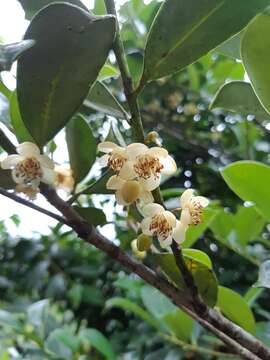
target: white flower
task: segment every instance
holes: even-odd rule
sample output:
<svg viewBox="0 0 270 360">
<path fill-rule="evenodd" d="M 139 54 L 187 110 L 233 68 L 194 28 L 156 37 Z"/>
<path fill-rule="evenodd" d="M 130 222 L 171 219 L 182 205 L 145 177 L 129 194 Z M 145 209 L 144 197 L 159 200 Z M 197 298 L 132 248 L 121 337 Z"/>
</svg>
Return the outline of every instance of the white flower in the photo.
<svg viewBox="0 0 270 360">
<path fill-rule="evenodd" d="M 66 168 L 63 166 L 55 166 L 56 179 L 55 183 L 57 188 L 59 188 L 65 190 L 66 192 L 70 192 L 74 189 L 75 181 L 72 174 L 72 170 L 70 168 Z"/>
<path fill-rule="evenodd" d="M 194 191 L 193 189 L 189 189 L 185 191 L 184 192 L 180 198 L 180 206 L 182 210 L 181 215 L 181 219 L 180 219 L 183 224 L 187 226 L 191 224 L 196 225 L 200 224 L 202 221 L 202 209 L 208 206 L 209 202 L 210 201 L 206 198 L 201 196 L 195 196 L 193 195 Z"/>
<path fill-rule="evenodd" d="M 169 175 L 173 174 L 177 168 L 175 162 L 171 156 L 169 156 L 166 149 L 159 147 L 148 148 L 145 144 L 139 143 L 133 143 L 124 148 L 117 145 L 111 142 L 103 142 L 98 145 L 98 150 L 107 153 L 101 159 L 102 165 L 110 167 L 120 177 L 125 180 L 137 179 L 146 191 L 152 191 L 160 185 L 160 177 L 161 173 Z"/>
<path fill-rule="evenodd" d="M 38 146 L 33 143 L 29 142 L 24 142 L 17 147 L 17 151 L 18 155 L 10 155 L 0 163 L 3 169 L 12 169 L 12 177 L 15 183 L 25 186 L 25 188 L 31 188 L 34 190 L 38 190 L 40 182 L 43 182 L 50 185 L 54 185 L 55 179 L 54 164 L 52 160 L 51 161 L 47 155 L 41 155 Z"/>
<path fill-rule="evenodd" d="M 173 239 L 178 242 L 178 240 L 174 233 L 175 228 L 177 224 L 176 217 L 170 212 L 166 210 L 160 205 L 155 203 L 151 203 L 143 207 L 142 212 L 145 218 L 141 223 L 141 227 L 143 234 L 150 236 L 156 236 L 160 243 L 161 247 L 165 248 L 171 244 Z"/>
<path fill-rule="evenodd" d="M 189 189 L 184 192 L 180 198 L 180 205 L 182 210 L 181 213 L 180 221 L 178 221 L 174 231 L 174 235 L 178 243 L 182 243 L 185 239 L 186 232 L 190 224 L 197 225 L 202 222 L 202 209 L 206 207 L 209 203 L 209 200 L 207 198 L 200 196 L 193 196 L 194 191 L 193 189 Z"/>
<path fill-rule="evenodd" d="M 117 202 L 121 205 L 129 205 L 138 200 L 144 203 L 149 203 L 153 202 L 153 197 L 151 192 L 145 190 L 138 181 L 134 180 L 124 180 L 119 176 L 115 175 L 110 177 L 106 185 L 107 189 L 116 190 L 116 198 Z"/>
</svg>

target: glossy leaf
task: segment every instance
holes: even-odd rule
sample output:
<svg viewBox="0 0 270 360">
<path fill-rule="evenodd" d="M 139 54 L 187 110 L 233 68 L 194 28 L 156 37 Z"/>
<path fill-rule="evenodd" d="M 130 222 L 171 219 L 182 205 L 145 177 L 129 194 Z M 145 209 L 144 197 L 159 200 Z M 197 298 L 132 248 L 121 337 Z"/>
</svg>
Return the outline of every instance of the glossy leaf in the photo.
<svg viewBox="0 0 270 360">
<path fill-rule="evenodd" d="M 186 264 L 188 268 L 191 272 L 193 276 L 195 282 L 202 297 L 207 304 L 211 307 L 215 306 L 217 299 L 217 280 L 214 272 L 202 263 L 196 260 L 186 257 L 184 257 Z M 174 257 L 172 254 L 155 254 L 154 257 L 157 263 L 168 278 L 180 289 L 185 291 L 186 287 L 183 278 L 176 265 Z"/>
<path fill-rule="evenodd" d="M 3 71 L 9 71 L 14 61 L 16 61 L 18 58 L 20 56 L 26 51 L 30 49 L 30 48 L 34 46 L 35 42 L 34 40 L 28 39 L 29 40 L 24 40 L 20 42 L 14 43 L 12 44 L 0 45 L 0 72 Z"/>
<path fill-rule="evenodd" d="M 177 71 L 192 63 L 245 27 L 251 19 L 255 15 L 270 3 L 266 0 L 239 0 L 236 7 L 234 0 L 192 0 L 188 1 L 180 0 L 168 0 L 163 2 L 152 25 L 147 41 L 145 53 L 144 79 L 149 80 L 159 78 Z"/>
<path fill-rule="evenodd" d="M 204 252 L 200 250 L 194 249 L 182 249 L 182 252 L 185 258 L 188 258 L 198 261 L 206 266 L 210 269 L 212 269 L 212 262 L 208 255 Z"/>
<path fill-rule="evenodd" d="M 240 50 L 241 41 L 244 31 L 243 29 L 241 32 L 235 35 L 228 40 L 223 43 L 216 48 L 215 51 L 222 54 L 223 55 L 230 57 L 234 59 L 241 59 Z"/>
<path fill-rule="evenodd" d="M 34 15 L 40 10 L 44 7 L 52 3 L 57 2 L 54 0 L 18 0 L 21 4 L 25 12 L 25 15 L 26 19 L 31 20 Z M 87 11 L 88 11 L 87 7 L 79 0 L 60 0 L 60 2 L 64 2 L 72 4 L 82 8 Z"/>
<path fill-rule="evenodd" d="M 160 330 L 161 326 L 159 322 L 146 311 L 140 307 L 140 306 L 128 299 L 117 297 L 107 300 L 106 305 L 107 308 L 116 307 L 118 307 L 131 312 L 146 322 L 152 327 L 158 330 Z"/>
<path fill-rule="evenodd" d="M 27 128 L 40 147 L 53 138 L 56 133 L 68 122 L 82 103 L 88 92 L 89 88 L 96 79 L 100 70 L 106 59 L 113 42 L 115 30 L 115 21 L 113 16 L 94 17 L 78 7 L 62 3 L 55 3 L 41 10 L 33 19 L 26 33 L 25 38 L 32 38 L 36 40 L 36 46 L 25 54 L 18 63 L 17 77 L 18 83 L 17 91 L 20 110 L 24 122 Z"/>
<path fill-rule="evenodd" d="M 102 226 L 106 224 L 107 222 L 106 217 L 103 211 L 100 209 L 92 207 L 85 207 L 73 206 L 74 209 L 88 222 L 92 225 L 94 226 L 98 226 L 98 225 Z"/>
<path fill-rule="evenodd" d="M 260 265 L 259 271 L 258 280 L 254 286 L 258 287 L 262 287 L 270 289 L 270 260 L 267 260 Z"/>
<path fill-rule="evenodd" d="M 202 235 L 205 231 L 210 225 L 214 219 L 217 213 L 216 211 L 210 208 L 207 208 L 203 210 L 203 216 L 202 218 L 203 220 L 201 224 L 194 226 L 190 226 L 187 231 L 185 240 L 183 244 L 183 247 L 189 247 L 193 245 Z"/>
<path fill-rule="evenodd" d="M 225 110 L 231 111 L 245 116 L 250 115 L 255 115 L 256 119 L 262 121 L 270 118 L 270 116 L 265 110 L 258 99 L 250 83 L 245 82 L 241 81 L 234 81 L 224 84 L 218 91 L 210 105 L 210 109 L 221 108 Z"/>
<path fill-rule="evenodd" d="M 141 290 L 141 294 L 142 300 L 149 313 L 151 313 L 154 317 L 158 319 L 176 336 L 181 339 L 185 341 L 189 341 L 192 333 L 194 324 L 194 320 L 187 315 L 182 311 L 175 306 L 170 300 L 156 289 L 149 286 L 144 286 Z"/>
<path fill-rule="evenodd" d="M 96 349 L 108 360 L 116 360 L 117 358 L 115 353 L 110 342 L 109 341 L 101 332 L 96 329 L 90 328 L 86 328 L 88 329 L 83 329 L 80 333 L 80 339 L 84 341 L 88 341 L 90 346 L 92 346 Z"/>
<path fill-rule="evenodd" d="M 223 286 L 219 286 L 218 293 L 218 300 L 217 305 L 225 316 L 240 326 L 247 331 L 251 333 L 255 333 L 255 320 L 252 312 L 244 298 L 237 293 Z"/>
<path fill-rule="evenodd" d="M 241 45 L 241 55 L 245 69 L 250 79 L 255 92 L 268 113 L 270 112 L 269 88 L 270 84 L 270 68 L 269 64 L 270 50 L 270 39 L 268 35 L 270 30 L 270 14 L 261 14 L 256 17 L 248 26 L 244 34 Z"/>
<path fill-rule="evenodd" d="M 76 183 L 78 183 L 84 179 L 89 172 L 96 159 L 96 152 L 97 146 L 95 138 L 90 127 L 86 121 L 81 115 L 78 115 L 70 121 L 66 127 L 66 138 L 69 156 L 71 168 L 73 173 L 74 178 Z"/>
<path fill-rule="evenodd" d="M 248 305 L 251 307 L 255 304 L 257 299 L 263 294 L 264 290 L 265 289 L 261 288 L 251 287 L 251 289 L 250 287 L 246 293 L 245 292 L 244 298 Z"/>
<path fill-rule="evenodd" d="M 78 348 L 79 343 L 78 342 L 74 335 L 71 333 L 69 329 L 64 329 L 59 328 L 52 331 L 49 336 L 45 343 L 45 347 L 47 351 L 53 355 L 61 358 L 62 359 L 72 358 L 73 354 Z"/>
<path fill-rule="evenodd" d="M 268 188 L 270 181 L 270 167 L 261 163 L 252 161 L 240 161 L 231 164 L 225 167 L 221 172 L 221 174 L 227 184 L 242 200 L 247 201 L 252 201 L 255 205 L 258 210 L 266 219 L 270 220 L 270 191 L 269 193 Z"/>
<path fill-rule="evenodd" d="M 108 79 L 112 77 L 118 77 L 119 75 L 119 70 L 111 65 L 107 64 L 105 64 L 102 68 L 100 72 L 99 73 L 98 80 L 100 81 L 104 81 L 102 80 Z"/>
<path fill-rule="evenodd" d="M 17 95 L 16 91 L 14 91 L 11 96 L 10 99 L 10 113 L 11 123 L 13 127 L 14 132 L 19 142 L 30 141 L 30 142 L 34 142 L 32 137 L 29 133 L 25 126 L 21 117 L 21 116 L 18 104 Z"/>
<path fill-rule="evenodd" d="M 125 110 L 117 100 L 111 93 L 109 89 L 101 82 L 97 81 L 93 86 L 90 91 L 88 95 L 86 100 L 84 101 L 84 105 L 88 106 L 99 112 L 118 118 L 125 119 L 130 117 Z"/>
</svg>

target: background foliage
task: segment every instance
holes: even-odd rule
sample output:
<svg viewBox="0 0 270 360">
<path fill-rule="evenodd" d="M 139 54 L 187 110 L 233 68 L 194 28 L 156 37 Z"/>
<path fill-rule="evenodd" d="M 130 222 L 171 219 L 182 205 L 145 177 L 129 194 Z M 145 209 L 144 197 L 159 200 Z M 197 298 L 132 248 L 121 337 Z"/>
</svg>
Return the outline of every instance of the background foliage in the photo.
<svg viewBox="0 0 270 360">
<path fill-rule="evenodd" d="M 212 200 L 211 207 L 204 213 L 205 223 L 190 230 L 184 245 L 206 252 L 211 259 L 203 257 L 207 267 L 213 269 L 221 286 L 217 303 L 223 314 L 262 340 L 266 345 L 270 346 L 270 311 L 268 290 L 251 286 L 257 283 L 269 288 L 267 264 L 262 267 L 258 281 L 259 265 L 269 258 L 269 231 L 270 205 L 268 188 L 269 168 L 258 163 L 239 163 L 228 166 L 232 161 L 249 160 L 269 164 L 269 115 L 259 103 L 249 84 L 243 84 L 245 70 L 239 59 L 239 39 L 234 39 L 205 55 L 196 62 L 170 77 L 162 77 L 145 88 L 139 100 L 146 130 L 158 132 L 165 146 L 174 157 L 180 170 L 178 175 L 164 180 L 161 189 L 168 208 L 178 207 L 178 198 L 185 188 L 193 187 Z M 49 237 L 34 233 L 32 238 L 10 237 L 3 221 L 1 225 L 0 268 L 0 359 L 131 359 L 221 359 L 233 358 L 216 338 L 208 333 L 159 293 L 134 276 L 125 274 L 122 269 L 109 258 L 76 238 L 68 229 L 58 226 L 52 228 Z M 68 123 L 66 133 L 70 160 L 78 188 L 95 161 L 96 144 L 106 132 L 107 139 L 123 144 L 123 132 L 127 143 L 131 135 L 126 122 L 127 114 L 121 82 L 114 58 L 111 54 L 79 110 L 79 114 Z M 155 55 L 147 48 L 152 56 L 143 66 L 143 52 L 147 32 L 160 5 L 156 0 L 144 4 L 143 0 L 130 0 L 120 7 L 121 31 L 132 75 L 137 82 L 142 73 L 152 79 L 168 74 L 162 68 L 154 65 Z M 31 135 L 43 145 L 62 125 L 58 123 L 47 138 L 35 122 L 35 109 L 26 109 L 33 113 L 28 118 L 29 124 L 22 123 L 16 92 L 12 92 L 0 81 L 1 102 L 0 116 L 6 127 L 15 132 L 20 141 L 31 140 Z M 130 243 L 136 236 L 133 218 L 123 211 L 114 214 L 114 227 L 122 248 L 130 252 Z M 95 210 L 93 200 L 97 199 L 103 207 L 114 201 L 112 197 L 103 196 L 97 197 L 86 196 L 75 205 L 87 207 L 83 216 L 94 218 L 97 225 L 105 225 L 105 216 L 101 210 Z M 39 9 L 38 2 L 22 1 L 28 19 Z M 89 188 L 89 194 L 105 194 L 104 179 Z M 82 64 L 88 55 L 76 47 L 65 54 L 72 67 L 72 52 L 80 52 Z M 105 14 L 103 1 L 96 0 L 93 11 L 95 15 Z M 69 95 L 79 103 L 85 91 L 82 87 Z M 18 76 L 27 76 L 26 64 L 20 63 Z M 60 145 L 51 140 L 47 148 L 52 154 Z M 83 74 L 86 85 L 96 77 L 91 74 Z M 42 89 L 46 93 L 46 82 L 51 73 L 44 73 Z M 216 91 L 227 81 L 231 81 L 229 92 L 225 85 L 215 98 Z M 18 95 L 28 97 L 27 91 L 18 88 Z M 92 158 L 82 158 L 88 151 L 90 142 Z M 249 185 L 246 190 L 241 184 L 246 175 Z M 226 31 L 238 32 L 246 23 Z M 97 172 L 84 181 L 92 184 Z M 241 53 L 250 51 L 246 40 Z M 249 66 L 255 66 L 255 89 L 257 78 L 256 65 L 250 60 Z M 63 91 L 69 67 L 63 75 Z M 20 219 L 13 215 L 12 220 L 18 226 Z M 53 116 L 58 114 L 57 100 Z M 54 39 L 52 55 L 58 42 Z M 108 26 L 113 26 L 112 19 L 108 18 Z M 247 21 L 254 15 L 247 12 Z M 28 130 L 32 125 L 34 129 L 30 135 Z M 256 201 L 256 209 L 250 201 Z M 150 256 L 146 261 L 154 263 Z M 93 64 L 94 73 L 98 64 Z M 68 1 L 77 5 L 79 1 Z"/>
</svg>

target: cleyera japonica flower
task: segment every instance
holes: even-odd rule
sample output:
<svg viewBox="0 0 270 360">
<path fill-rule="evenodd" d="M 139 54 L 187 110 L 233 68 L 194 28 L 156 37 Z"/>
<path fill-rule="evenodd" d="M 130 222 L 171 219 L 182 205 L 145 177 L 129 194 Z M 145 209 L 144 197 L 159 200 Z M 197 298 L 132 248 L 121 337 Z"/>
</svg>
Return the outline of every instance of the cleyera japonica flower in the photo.
<svg viewBox="0 0 270 360">
<path fill-rule="evenodd" d="M 137 180 L 123 180 L 120 176 L 114 175 L 109 178 L 109 179 L 106 185 L 107 189 L 116 190 L 115 196 L 118 204 L 123 205 L 129 205 L 138 200 L 146 204 L 154 201 L 152 194 L 149 191 L 145 190 Z"/>
<path fill-rule="evenodd" d="M 171 212 L 166 210 L 160 205 L 155 203 L 151 203 L 144 206 L 142 210 L 142 215 L 143 213 L 144 218 L 141 223 L 141 227 L 143 234 L 150 236 L 156 236 L 160 243 L 161 247 L 165 248 L 171 245 L 173 239 L 178 243 L 180 243 L 178 236 L 178 232 L 174 231 L 180 226 L 180 221 L 177 221 L 175 216 Z"/>
<path fill-rule="evenodd" d="M 11 169 L 12 178 L 17 185 L 18 183 L 18 191 L 23 192 L 33 198 L 34 196 L 34 192 L 38 193 L 39 189 L 40 181 L 50 185 L 54 185 L 55 181 L 54 163 L 48 156 L 40 154 L 38 146 L 33 143 L 29 142 L 24 142 L 19 145 L 16 150 L 18 154 L 10 155 L 0 163 L 3 169 Z"/>
<path fill-rule="evenodd" d="M 185 235 L 187 230 L 190 225 L 199 225 L 202 221 L 202 212 L 203 208 L 207 207 L 210 201 L 206 198 L 201 196 L 194 196 L 194 189 L 188 189 L 181 195 L 180 200 L 180 206 L 182 210 L 180 220 L 177 225 L 175 229 L 175 235 L 178 239 L 178 242 L 181 243 L 185 240 Z"/>
<path fill-rule="evenodd" d="M 100 160 L 101 165 L 107 166 L 111 169 L 122 179 L 127 181 L 132 180 L 137 180 L 143 189 L 149 192 L 157 188 L 160 184 L 161 174 L 170 175 L 174 173 L 177 168 L 175 162 L 166 149 L 159 147 L 148 148 L 145 144 L 139 143 L 133 143 L 125 147 L 121 147 L 111 142 L 103 142 L 98 145 L 99 151 L 106 153 Z"/>
</svg>

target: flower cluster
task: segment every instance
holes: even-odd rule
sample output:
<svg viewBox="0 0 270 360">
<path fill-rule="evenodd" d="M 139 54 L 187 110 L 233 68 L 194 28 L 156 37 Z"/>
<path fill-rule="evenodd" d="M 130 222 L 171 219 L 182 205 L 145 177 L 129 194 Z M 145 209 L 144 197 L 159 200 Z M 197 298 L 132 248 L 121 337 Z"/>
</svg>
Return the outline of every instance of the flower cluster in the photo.
<svg viewBox="0 0 270 360">
<path fill-rule="evenodd" d="M 173 159 L 168 153 L 166 149 L 159 147 L 148 148 L 145 144 L 139 143 L 133 143 L 125 147 L 121 147 L 114 143 L 110 142 L 103 142 L 98 145 L 98 150 L 106 154 L 100 158 L 100 165 L 107 166 L 115 173 L 107 182 L 107 188 L 111 190 L 116 190 L 116 198 L 118 203 L 124 205 L 128 205 L 136 201 L 147 203 L 151 203 L 154 201 L 151 192 L 160 185 L 161 174 L 171 175 L 175 172 L 177 168 Z"/>
</svg>

